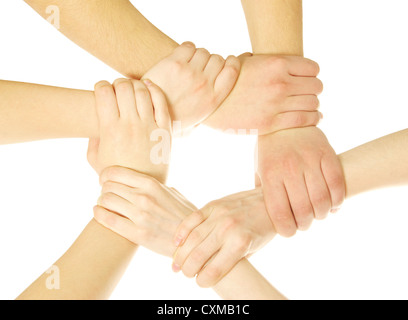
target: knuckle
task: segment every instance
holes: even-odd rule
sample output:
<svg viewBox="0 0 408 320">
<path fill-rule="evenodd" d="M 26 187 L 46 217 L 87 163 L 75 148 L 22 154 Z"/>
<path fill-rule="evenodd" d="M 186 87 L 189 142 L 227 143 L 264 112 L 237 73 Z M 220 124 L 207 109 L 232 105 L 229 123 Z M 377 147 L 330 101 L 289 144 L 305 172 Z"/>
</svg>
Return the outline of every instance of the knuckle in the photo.
<svg viewBox="0 0 408 320">
<path fill-rule="evenodd" d="M 248 250 L 251 243 L 251 238 L 248 234 L 242 233 L 235 239 L 235 251 L 241 253 L 241 257 L 242 255 L 243 257 Z"/>
<path fill-rule="evenodd" d="M 308 99 L 309 100 L 304 102 L 310 107 L 310 109 L 314 110 L 318 110 L 320 106 L 320 102 L 318 98 L 318 97 L 313 95 L 308 98 Z"/>
<path fill-rule="evenodd" d="M 225 62 L 224 58 L 221 56 L 217 54 L 213 54 L 212 56 L 211 54 L 211 61 L 212 59 L 215 63 L 220 64 L 224 64 Z"/>
<path fill-rule="evenodd" d="M 200 263 L 203 259 L 204 255 L 204 251 L 203 253 L 202 249 L 195 249 L 191 254 L 191 259 L 195 264 Z"/>
<path fill-rule="evenodd" d="M 99 199 L 99 202 L 102 207 L 108 207 L 112 204 L 113 200 L 113 196 L 115 196 L 111 193 L 109 192 L 101 195 Z"/>
<path fill-rule="evenodd" d="M 307 203 L 301 203 L 293 207 L 293 209 L 294 213 L 297 220 L 304 220 L 313 215 L 313 209 L 311 205 Z"/>
<path fill-rule="evenodd" d="M 103 194 L 113 191 L 115 186 L 115 183 L 111 181 L 108 181 L 104 183 L 102 187 L 102 192 L 101 190 L 102 194 Z"/>
<path fill-rule="evenodd" d="M 174 61 L 173 62 L 171 68 L 173 73 L 179 74 L 181 72 L 185 69 L 186 63 L 182 61 L 176 60 Z"/>
<path fill-rule="evenodd" d="M 137 194 L 136 196 L 135 194 L 135 199 L 140 207 L 144 210 L 149 211 L 152 207 L 153 203 L 152 199 L 149 195 L 143 194 Z"/>
<path fill-rule="evenodd" d="M 106 82 L 100 82 L 95 85 L 95 94 L 96 94 L 102 97 L 106 97 L 112 94 L 112 85 Z"/>
<path fill-rule="evenodd" d="M 117 167 L 110 167 L 106 169 L 105 168 L 104 174 L 107 180 L 113 181 L 117 179 L 120 174 L 120 169 Z"/>
<path fill-rule="evenodd" d="M 294 127 L 301 127 L 307 122 L 307 118 L 305 114 L 306 113 L 301 112 L 297 112 L 293 114 L 292 119 L 292 124 L 290 124 Z"/>
<path fill-rule="evenodd" d="M 144 85 L 142 86 L 138 86 L 138 87 L 134 89 L 134 92 L 135 96 L 140 98 L 141 97 L 146 97 L 149 93 L 148 94 L 148 90 Z"/>
<path fill-rule="evenodd" d="M 323 92 L 324 88 L 323 82 L 319 79 L 317 79 L 316 84 L 316 93 L 319 94 Z"/>
<path fill-rule="evenodd" d="M 201 233 L 199 231 L 195 230 L 194 230 L 190 233 L 189 238 L 193 243 L 199 242 L 197 241 L 200 241 L 201 237 Z"/>
<path fill-rule="evenodd" d="M 289 84 L 283 80 L 280 80 L 276 82 L 275 80 L 273 83 L 273 88 L 276 95 L 281 96 L 285 96 L 288 94 L 289 88 Z"/>
<path fill-rule="evenodd" d="M 198 49 L 197 49 L 196 53 L 202 55 L 206 56 L 210 56 L 210 54 L 208 50 L 204 48 L 200 48 Z"/>
<path fill-rule="evenodd" d="M 126 92 L 132 89 L 132 85 L 130 80 L 123 79 L 119 79 L 114 82 L 115 91 L 121 93 Z"/>
<path fill-rule="evenodd" d="M 286 71 L 288 66 L 288 62 L 286 58 L 284 57 L 269 57 L 267 61 L 269 66 L 270 67 L 276 70 L 284 70 Z"/>
</svg>

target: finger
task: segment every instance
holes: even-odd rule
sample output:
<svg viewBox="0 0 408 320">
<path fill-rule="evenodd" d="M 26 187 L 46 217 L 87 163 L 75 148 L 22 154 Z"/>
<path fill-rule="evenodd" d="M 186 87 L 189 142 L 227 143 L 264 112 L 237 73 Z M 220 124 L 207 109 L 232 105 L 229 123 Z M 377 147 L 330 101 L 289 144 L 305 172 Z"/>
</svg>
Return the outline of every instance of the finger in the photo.
<svg viewBox="0 0 408 320">
<path fill-rule="evenodd" d="M 112 193 L 132 203 L 133 203 L 132 199 L 137 189 L 127 186 L 123 184 L 111 181 L 108 181 L 104 183 L 102 187 L 101 194 Z"/>
<path fill-rule="evenodd" d="M 292 96 L 287 98 L 285 103 L 283 107 L 286 112 L 291 111 L 316 111 L 318 110 L 320 106 L 320 102 L 317 96 L 315 95 L 301 95 L 299 96 Z"/>
<path fill-rule="evenodd" d="M 289 56 L 285 58 L 287 58 L 289 62 L 289 72 L 292 76 L 311 77 L 315 77 L 319 75 L 320 69 L 319 65 L 316 62 L 306 58 L 295 56 Z"/>
<path fill-rule="evenodd" d="M 196 281 L 199 286 L 203 288 L 207 288 L 212 287 L 218 283 L 224 276 L 230 272 L 233 268 L 249 251 L 249 246 L 239 238 L 231 238 L 221 249 L 215 256 L 199 273 L 197 277 Z"/>
<path fill-rule="evenodd" d="M 174 258 L 173 265 L 172 267 L 174 272 L 180 271 L 190 253 L 201 243 L 202 243 L 213 230 L 213 226 L 206 221 L 201 224 L 191 231 L 191 232 L 187 238 L 184 243 L 179 249 L 176 256 Z"/>
<path fill-rule="evenodd" d="M 120 114 L 120 118 L 129 120 L 131 121 L 137 119 L 138 117 L 135 98 L 135 92 L 133 88 L 132 81 L 128 79 L 116 79 L 113 85 L 116 95 Z"/>
<path fill-rule="evenodd" d="M 108 181 L 112 181 L 116 182 L 135 188 L 145 188 L 149 186 L 154 178 L 148 176 L 131 169 L 126 168 L 117 166 L 113 166 L 115 167 L 111 167 L 104 169 L 100 175 L 100 184 L 102 185 Z"/>
<path fill-rule="evenodd" d="M 176 48 L 173 52 L 171 56 L 174 60 L 179 62 L 182 63 L 187 63 L 191 60 L 195 53 L 196 49 L 195 45 L 191 42 L 184 42 L 183 44 Z"/>
<path fill-rule="evenodd" d="M 204 70 L 204 72 L 206 76 L 211 83 L 214 83 L 218 76 L 225 66 L 226 60 L 224 60 L 222 56 L 218 55 L 211 55 L 210 59 Z"/>
<path fill-rule="evenodd" d="M 283 183 L 279 180 L 280 178 L 276 176 L 270 176 L 267 182 L 262 178 L 262 183 L 264 190 L 265 204 L 270 217 L 277 233 L 284 237 L 290 237 L 296 234 L 297 228 L 296 224 L 289 201 L 287 192 Z"/>
<path fill-rule="evenodd" d="M 145 84 L 150 94 L 154 109 L 154 116 L 157 126 L 164 129 L 171 131 L 171 118 L 168 103 L 165 95 L 161 89 L 156 85 L 149 80 L 144 80 Z"/>
<path fill-rule="evenodd" d="M 194 55 L 189 64 L 191 65 L 191 67 L 198 71 L 203 71 L 208 63 L 210 59 L 210 54 L 206 49 L 200 48 L 201 49 L 197 49 Z"/>
<path fill-rule="evenodd" d="M 288 195 L 289 200 L 296 223 L 298 230 L 305 231 L 309 229 L 313 221 L 314 217 L 314 212 L 312 204 L 311 204 L 305 179 L 302 171 L 297 173 L 285 181 L 285 185 Z"/>
<path fill-rule="evenodd" d="M 96 110 L 101 128 L 108 127 L 112 124 L 112 121 L 119 119 L 119 111 L 115 93 L 113 88 L 111 84 L 106 81 L 100 81 L 95 86 L 95 92 Z"/>
<path fill-rule="evenodd" d="M 142 121 L 150 123 L 154 122 L 154 113 L 152 99 L 150 93 L 145 84 L 141 81 L 136 80 L 132 80 L 133 85 L 135 94 L 135 99 L 139 116 Z"/>
<path fill-rule="evenodd" d="M 333 155 L 323 157 L 321 165 L 322 172 L 324 177 L 330 193 L 332 204 L 332 209 L 333 213 L 338 211 L 341 207 L 346 197 L 346 187 L 343 169 L 339 160 L 333 151 Z"/>
<path fill-rule="evenodd" d="M 182 246 L 187 238 L 191 232 L 191 231 L 197 227 L 206 219 L 202 211 L 198 210 L 189 215 L 188 217 L 184 219 L 178 227 L 174 237 L 173 242 L 176 247 L 181 246 Z"/>
<path fill-rule="evenodd" d="M 306 111 L 294 111 L 290 112 L 281 113 L 275 116 L 272 121 L 271 126 L 270 132 L 275 132 L 288 129 L 309 127 L 318 125 L 321 120 L 323 116 L 320 112 L 316 111 L 312 112 Z"/>
<path fill-rule="evenodd" d="M 329 212 L 332 207 L 330 193 L 320 167 L 311 172 L 308 172 L 305 174 L 305 178 L 310 198 L 314 211 L 314 215 L 317 220 L 322 220 L 326 218 Z"/>
<path fill-rule="evenodd" d="M 199 273 L 202 268 L 204 268 L 205 264 L 220 250 L 222 244 L 212 232 L 204 241 L 191 251 L 181 268 L 185 276 L 189 278 L 192 278 Z"/>
<path fill-rule="evenodd" d="M 98 223 L 130 241 L 136 244 L 138 243 L 138 232 L 136 227 L 134 223 L 128 219 L 107 210 L 99 206 L 94 206 L 94 218 Z"/>
<path fill-rule="evenodd" d="M 129 218 L 130 220 L 133 207 L 133 205 L 127 200 L 115 194 L 111 193 L 104 193 L 99 197 L 98 202 L 98 206 L 100 206 L 110 211 L 121 214 L 121 215 Z"/>
<path fill-rule="evenodd" d="M 318 95 L 322 93 L 323 89 L 323 84 L 321 80 L 317 78 L 313 77 L 291 77 L 290 83 L 290 87 L 289 91 L 291 96 L 308 95 Z"/>
<path fill-rule="evenodd" d="M 226 60 L 224 67 L 218 76 L 214 84 L 214 91 L 217 98 L 217 103 L 220 105 L 231 92 L 235 85 L 238 79 L 240 73 L 241 67 L 241 62 L 237 57 L 233 56 L 229 56 Z"/>
</svg>

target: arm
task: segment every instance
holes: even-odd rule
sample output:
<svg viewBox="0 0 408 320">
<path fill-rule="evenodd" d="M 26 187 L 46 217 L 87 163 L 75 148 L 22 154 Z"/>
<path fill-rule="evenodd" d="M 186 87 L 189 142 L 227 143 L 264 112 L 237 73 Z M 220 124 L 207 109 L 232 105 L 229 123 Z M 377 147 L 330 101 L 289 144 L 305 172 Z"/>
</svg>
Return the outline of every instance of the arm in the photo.
<svg viewBox="0 0 408 320">
<path fill-rule="evenodd" d="M 16 82 L 0 81 L 0 144 L 13 143 L 44 139 L 75 137 L 99 137 L 98 121 L 95 108 L 95 97 L 93 91 L 76 90 Z M 211 55 L 204 50 L 195 48 L 192 43 L 185 43 L 174 50 L 172 54 L 155 65 L 145 76 L 151 80 L 167 88 L 170 113 L 173 121 L 181 121 L 181 129 L 189 128 L 207 117 L 212 107 L 208 108 L 213 103 L 219 103 L 229 92 L 235 81 L 240 65 L 238 58 L 230 57 L 225 61 L 217 55 Z M 198 100 L 205 108 L 194 108 Z M 172 77 L 178 78 L 182 82 L 172 81 Z M 188 92 L 195 92 L 194 96 L 189 95 Z"/>
<path fill-rule="evenodd" d="M 240 60 L 246 66 L 235 89 L 231 91 L 237 79 L 239 68 L 236 62 L 227 65 L 225 76 L 220 76 L 216 84 L 199 89 L 194 85 L 181 89 L 178 83 L 187 83 L 183 78 L 174 73 L 174 67 L 162 69 L 152 77 L 149 73 L 147 77 L 161 87 L 168 97 L 173 120 L 182 121 L 185 128 L 208 120 L 206 124 L 219 130 L 236 129 L 256 129 L 261 133 L 267 133 L 288 128 L 315 125 L 320 119 L 317 111 L 318 101 L 312 97 L 291 99 L 292 96 L 298 96 L 306 91 L 309 95 L 317 94 L 321 85 L 315 78 L 316 72 L 316 64 L 306 60 L 282 57 L 250 57 L 243 55 Z M 74 0 L 67 1 L 61 0 L 54 1 L 46 0 L 25 0 L 41 15 L 47 19 L 47 6 L 52 5 L 58 6 L 61 16 L 60 31 L 76 43 L 127 77 L 140 78 L 155 64 L 172 53 L 178 45 L 143 17 L 137 9 L 127 0 L 112 1 L 108 0 L 92 0 L 88 1 Z M 174 103 L 178 96 L 188 101 L 188 105 Z M 204 85 L 203 79 L 195 75 L 199 87 Z M 306 76 L 295 79 L 289 75 Z M 200 56 L 209 55 L 203 49 Z M 253 108 L 247 108 L 250 102 Z M 253 104 L 254 99 L 260 100 Z"/>
<path fill-rule="evenodd" d="M 16 299 L 21 300 L 95 300 L 106 299 L 110 296 L 126 269 L 137 248 L 137 246 L 100 225 L 97 221 L 92 220 L 87 226 L 69 250 L 52 266 L 58 268 L 58 274 L 52 275 L 45 273 L 42 275 Z M 59 288 L 47 287 L 47 280 L 53 276 L 57 277 Z"/>
<path fill-rule="evenodd" d="M 94 92 L 90 91 L 79 90 L 60 88 L 33 84 L 4 81 L 0 81 L 0 144 L 24 142 L 36 140 L 72 137 L 97 137 L 99 133 L 98 123 L 96 118 Z"/>
<path fill-rule="evenodd" d="M 167 132 L 166 143 L 170 143 L 170 119 L 165 98 L 159 88 L 149 81 L 146 86 L 139 81 L 132 81 L 124 79 L 118 79 L 113 86 L 106 82 L 100 82 L 95 87 L 96 107 L 100 134 L 99 138 L 91 138 L 88 156 L 93 166 L 99 173 L 106 167 L 117 163 L 124 166 L 148 173 L 160 180 L 165 181 L 168 167 L 164 158 L 162 162 L 152 163 L 152 156 L 150 152 L 155 143 L 149 138 L 154 131 Z M 24 299 L 107 299 L 115 287 L 138 247 L 92 220 L 66 254 L 54 264 L 59 269 L 60 279 L 60 290 L 50 290 L 46 285 L 49 276 L 45 273 L 28 288 L 19 298 Z"/>
<path fill-rule="evenodd" d="M 263 187 L 267 210 L 279 234 L 286 237 L 293 236 L 297 230 L 307 230 L 315 219 L 324 219 L 330 210 L 337 210 L 344 200 L 345 194 L 344 179 L 340 164 L 326 137 L 318 128 L 312 126 L 307 128 L 285 130 L 272 134 L 260 136 L 258 140 L 258 171 L 259 179 L 256 184 Z M 287 54 L 299 56 L 303 55 L 302 0 L 262 0 L 258 1 L 242 0 L 242 4 L 246 14 L 250 36 L 255 53 Z"/>
<path fill-rule="evenodd" d="M 408 184 L 408 166 L 406 165 L 408 157 L 408 130 L 402 130 L 402 131 L 380 138 L 346 152 L 339 156 L 343 167 L 346 181 L 346 194 L 347 198 L 369 191 L 382 188 L 404 185 Z"/>
<path fill-rule="evenodd" d="M 222 279 L 240 259 L 255 252 L 276 236 L 276 229 L 270 223 L 265 207 L 261 189 L 256 189 L 227 197 L 210 203 L 201 210 L 201 214 L 194 214 L 185 219 L 176 232 L 174 244 L 179 247 L 173 263 L 173 270 L 178 271 L 182 270 L 186 276 L 193 277 L 197 274 L 197 282 L 206 287 L 212 286 Z M 408 167 L 405 162 L 408 157 L 408 130 L 404 130 L 363 145 L 339 155 L 346 180 L 346 194 L 347 198 L 375 189 L 408 184 Z"/>
<path fill-rule="evenodd" d="M 303 56 L 303 27 L 302 0 L 259 0 L 255 1 L 247 0 L 242 0 L 242 5 L 246 16 L 249 33 L 254 53 L 259 54 L 294 55 Z"/>
<path fill-rule="evenodd" d="M 197 283 L 204 287 L 212 286 L 223 299 L 284 299 L 284 297 L 243 258 L 248 252 L 248 247 L 240 247 L 241 235 L 247 236 L 248 232 L 255 233 L 271 240 L 277 232 L 268 226 L 267 212 L 260 207 L 263 202 L 256 198 L 260 190 L 253 190 L 234 195 L 213 203 L 214 210 L 210 210 L 210 216 L 203 210 L 199 211 L 178 194 L 151 178 L 124 168 L 109 168 L 101 176 L 101 182 L 104 186 L 101 198 L 101 205 L 95 213 L 95 219 L 108 228 L 120 234 L 132 242 L 148 246 L 148 248 L 167 256 L 178 259 L 184 244 L 191 232 L 195 241 L 200 238 L 191 231 L 205 222 L 219 208 L 218 220 L 220 224 L 216 230 L 217 240 L 221 242 L 221 247 L 224 239 L 234 239 L 237 251 L 241 251 L 241 257 L 234 260 L 228 254 L 224 259 L 208 256 L 211 261 L 223 261 L 223 265 L 208 263 L 204 269 L 198 264 L 198 269 L 189 273 L 191 278 L 198 274 Z M 339 155 L 345 174 L 347 186 L 347 198 L 377 188 L 408 184 L 408 168 L 404 159 L 408 159 L 408 130 L 404 130 L 363 145 Z M 135 204 L 121 210 L 104 201 L 104 194 L 113 192 Z M 239 220 L 240 216 L 249 216 L 248 220 L 240 220 L 234 234 L 228 233 L 224 236 L 232 221 L 227 215 L 233 216 Z M 204 252 L 196 252 L 192 261 L 199 259 Z M 248 202 L 259 203 L 249 208 L 245 202 L 245 194 Z M 131 199 L 146 199 L 142 208 L 139 202 Z M 138 189 L 135 195 L 125 189 L 133 190 L 132 186 Z M 207 233 L 200 232 L 203 238 L 211 237 Z M 142 185 L 149 186 L 148 190 L 138 188 Z M 245 238 L 251 242 L 260 240 Z M 241 207 L 245 208 L 243 213 L 239 212 Z M 214 285 L 214 278 L 220 281 Z M 209 231 L 215 229 L 212 224 Z M 221 249 L 217 247 L 215 254 Z M 195 243 L 194 248 L 201 243 Z M 146 214 L 140 215 L 143 210 Z M 253 220 L 253 224 L 248 223 Z"/>
<path fill-rule="evenodd" d="M 139 79 L 156 63 L 171 54 L 178 44 L 159 30 L 152 24 L 127 0 L 90 0 L 86 1 L 78 0 L 24 0 L 28 4 L 44 18 L 48 18 L 47 9 L 50 5 L 57 6 L 61 16 L 60 31 L 74 42 L 119 72 L 127 77 Z"/>
</svg>

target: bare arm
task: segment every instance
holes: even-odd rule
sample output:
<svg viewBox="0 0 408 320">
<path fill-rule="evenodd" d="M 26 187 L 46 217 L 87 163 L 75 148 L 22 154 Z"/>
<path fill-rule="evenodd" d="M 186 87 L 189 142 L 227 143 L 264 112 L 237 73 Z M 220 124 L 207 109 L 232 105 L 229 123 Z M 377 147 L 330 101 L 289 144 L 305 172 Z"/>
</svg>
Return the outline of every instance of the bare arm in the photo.
<svg viewBox="0 0 408 320">
<path fill-rule="evenodd" d="M 259 54 L 296 55 L 303 56 L 303 39 L 302 0 L 259 0 L 255 1 L 249 0 L 242 0 L 242 4 L 244 9 L 247 20 L 248 28 L 254 53 Z"/>
<path fill-rule="evenodd" d="M 339 155 L 345 174 L 347 190 L 347 198 L 376 189 L 404 185 L 408 185 L 408 167 L 407 163 L 408 155 L 408 130 L 405 130 L 386 136 L 355 148 Z M 276 300 L 285 299 L 285 297 L 281 294 L 244 258 L 216 285 L 212 288 L 224 299 L 269 299 Z"/>
<path fill-rule="evenodd" d="M 47 8 L 51 5 L 58 7 L 60 14 L 60 31 L 74 42 L 96 57 L 127 77 L 139 79 L 156 63 L 172 53 L 178 44 L 163 33 L 152 24 L 127 0 L 89 0 L 85 1 L 79 0 L 24 0 L 28 4 L 44 18 L 48 18 Z"/>
<path fill-rule="evenodd" d="M 15 143 L 46 139 L 73 137 L 97 137 L 99 134 L 98 123 L 96 118 L 94 93 L 90 91 L 76 90 L 24 83 L 4 81 L 0 81 L 0 144 Z"/>
<path fill-rule="evenodd" d="M 106 299 L 110 296 L 126 269 L 137 248 L 137 246 L 100 225 L 96 221 L 92 220 L 87 226 L 72 246 L 53 266 L 57 270 L 55 274 L 44 273 L 17 298 L 20 300 L 97 300 Z M 50 277 L 55 277 L 55 281 L 58 281 L 58 288 L 48 285 Z"/>
<path fill-rule="evenodd" d="M 258 178 L 257 185 L 262 185 L 269 215 L 279 234 L 288 237 L 293 236 L 299 230 L 307 230 L 311 225 L 314 219 L 325 219 L 330 211 L 339 209 L 344 200 L 345 194 L 344 178 L 340 163 L 323 132 L 314 126 L 308 128 L 290 129 L 267 135 L 260 136 L 258 140 Z M 242 4 L 246 14 L 250 36 L 255 53 L 285 54 L 299 56 L 303 56 L 302 0 L 264 0 L 258 1 L 242 0 Z"/>
<path fill-rule="evenodd" d="M 166 163 L 152 164 L 150 151 L 155 144 L 150 139 L 150 134 L 160 128 L 170 136 L 170 117 L 165 97 L 159 88 L 152 83 L 146 85 L 140 81 L 119 79 L 112 85 L 104 81 L 98 83 L 95 87 L 95 97 L 100 137 L 90 139 L 88 157 L 96 171 L 100 173 L 105 167 L 118 164 L 143 171 L 164 182 L 166 178 L 168 167 Z M 92 220 L 73 245 L 55 265 L 59 273 L 60 288 L 54 291 L 46 286 L 49 275 L 45 273 L 30 286 L 18 299 L 107 299 L 120 279 L 136 250 L 138 246 L 128 241 Z M 109 203 L 116 203 L 112 194 Z"/>
<path fill-rule="evenodd" d="M 407 163 L 408 155 L 408 130 L 404 130 L 375 140 L 339 155 L 343 167 L 346 180 L 347 198 L 369 191 L 382 188 L 404 185 L 408 184 L 408 167 Z"/>
</svg>

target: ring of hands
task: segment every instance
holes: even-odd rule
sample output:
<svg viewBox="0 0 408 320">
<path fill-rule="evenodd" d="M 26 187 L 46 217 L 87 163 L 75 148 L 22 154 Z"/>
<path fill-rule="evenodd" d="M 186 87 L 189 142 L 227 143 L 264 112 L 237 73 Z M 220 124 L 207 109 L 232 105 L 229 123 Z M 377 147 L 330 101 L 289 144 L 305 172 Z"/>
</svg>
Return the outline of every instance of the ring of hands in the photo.
<svg viewBox="0 0 408 320">
<path fill-rule="evenodd" d="M 198 284 L 203 287 L 213 287 L 242 259 L 258 251 L 278 233 L 284 236 L 291 236 L 298 230 L 306 230 L 314 218 L 323 219 L 330 210 L 339 208 L 344 198 L 345 188 L 340 165 L 334 152 L 323 133 L 315 127 L 322 117 L 317 96 L 322 90 L 322 83 L 317 78 L 319 67 L 314 61 L 298 57 L 279 57 L 244 54 L 238 58 L 230 56 L 226 60 L 203 49 L 196 49 L 192 43 L 184 43 L 150 70 L 141 80 L 118 79 L 112 85 L 105 81 L 98 83 L 95 87 L 96 112 L 99 119 L 99 138 L 89 139 L 88 160 L 99 175 L 102 192 L 94 211 L 94 218 L 102 225 L 131 241 L 173 259 L 173 271 L 182 271 L 188 277 L 197 277 Z M 177 191 L 164 185 L 167 175 L 173 130 L 171 121 L 183 119 L 181 130 L 193 127 L 203 122 L 215 128 L 256 129 L 259 134 L 257 188 L 213 201 L 199 210 Z"/>
</svg>

